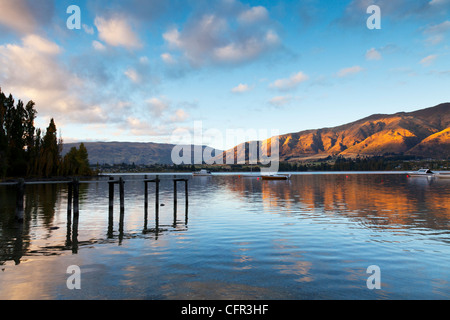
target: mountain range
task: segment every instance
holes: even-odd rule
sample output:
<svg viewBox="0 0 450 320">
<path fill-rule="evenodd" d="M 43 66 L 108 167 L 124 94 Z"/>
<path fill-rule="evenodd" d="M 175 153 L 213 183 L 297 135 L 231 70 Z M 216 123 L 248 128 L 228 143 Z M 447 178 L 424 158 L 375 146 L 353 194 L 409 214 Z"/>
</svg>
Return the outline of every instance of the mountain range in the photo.
<svg viewBox="0 0 450 320">
<path fill-rule="evenodd" d="M 172 159 L 172 151 L 176 145 L 171 144 L 151 143 L 121 142 L 83 142 L 88 152 L 90 165 L 101 164 L 130 164 L 142 165 L 163 164 L 173 164 Z M 68 143 L 63 145 L 63 157 L 73 147 L 79 147 L 80 143 Z M 193 155 L 194 155 L 195 146 L 186 146 L 191 148 L 191 159 L 194 159 Z M 223 150 L 215 150 L 216 154 L 220 154 Z M 207 146 L 202 146 L 203 151 Z"/>
<path fill-rule="evenodd" d="M 279 136 L 280 161 L 298 161 L 322 158 L 330 156 L 341 156 L 349 158 L 360 156 L 409 155 L 427 158 L 444 159 L 450 158 L 450 103 L 444 103 L 437 106 L 412 112 L 401 112 L 394 114 L 376 114 L 341 126 L 303 131 Z M 243 151 L 248 152 L 248 142 L 247 142 L 225 152 L 234 152 L 236 159 L 244 159 Z M 266 152 L 263 142 L 262 152 Z"/>
<path fill-rule="evenodd" d="M 376 114 L 341 126 L 303 131 L 279 136 L 280 156 L 280 161 L 298 161 L 336 156 L 351 157 L 363 156 L 408 155 L 428 158 L 445 159 L 450 158 L 450 103 L 444 103 L 433 107 L 411 112 L 401 112 L 393 114 Z M 131 163 L 140 164 L 171 164 L 171 152 L 175 145 L 167 144 L 119 142 L 91 142 L 85 144 L 89 154 L 90 163 L 109 164 Z M 227 151 L 234 152 L 236 157 L 242 156 L 237 153 L 245 151 L 248 156 L 248 143 L 244 143 Z M 79 144 L 65 144 L 63 154 L 69 151 L 71 147 Z M 217 150 L 215 154 L 220 154 L 224 151 Z"/>
</svg>

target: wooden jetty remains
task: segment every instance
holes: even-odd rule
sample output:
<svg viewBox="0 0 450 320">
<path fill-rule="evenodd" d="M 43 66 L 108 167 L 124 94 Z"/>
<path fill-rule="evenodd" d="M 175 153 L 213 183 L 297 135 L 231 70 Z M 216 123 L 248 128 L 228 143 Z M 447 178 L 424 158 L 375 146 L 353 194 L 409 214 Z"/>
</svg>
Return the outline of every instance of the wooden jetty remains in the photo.
<svg viewBox="0 0 450 320">
<path fill-rule="evenodd" d="M 121 228 L 123 228 L 125 213 L 125 181 L 121 176 L 118 180 L 111 176 L 108 180 L 80 181 L 78 177 L 70 180 L 62 181 L 32 181 L 26 182 L 23 178 L 13 182 L 6 182 L 0 183 L 0 186 L 16 186 L 16 204 L 15 217 L 18 222 L 22 223 L 24 220 L 24 198 L 26 194 L 26 185 L 64 184 L 68 185 L 67 192 L 67 220 L 69 225 L 72 221 L 74 226 L 78 226 L 80 207 L 80 184 L 103 183 L 108 183 L 109 187 L 108 218 L 108 236 L 112 236 L 114 216 L 114 203 L 115 185 L 119 185 L 120 211 L 120 216 L 119 220 Z M 149 201 L 149 184 L 155 184 L 155 224 L 157 229 L 159 225 L 159 209 L 160 205 L 159 200 L 160 186 L 161 178 L 157 175 L 154 179 L 150 179 L 146 175 L 142 181 L 144 184 L 144 230 L 147 230 L 148 211 Z M 184 181 L 185 197 L 186 223 L 188 219 L 188 207 L 189 203 L 188 190 L 188 183 L 190 179 L 187 177 L 180 178 L 175 176 L 163 180 L 173 180 L 174 224 L 176 224 L 177 208 L 177 184 Z M 78 230 L 73 230 L 73 234 L 75 237 Z M 122 235 L 124 230 L 119 230 Z M 139 180 L 132 180 L 135 182 L 139 182 Z"/>
</svg>

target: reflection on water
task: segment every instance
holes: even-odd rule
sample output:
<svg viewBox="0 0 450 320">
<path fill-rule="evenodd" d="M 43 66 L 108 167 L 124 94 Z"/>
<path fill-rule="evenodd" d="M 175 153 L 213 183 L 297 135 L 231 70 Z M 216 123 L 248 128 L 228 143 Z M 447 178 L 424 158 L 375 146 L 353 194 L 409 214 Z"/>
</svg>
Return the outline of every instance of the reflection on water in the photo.
<svg viewBox="0 0 450 320">
<path fill-rule="evenodd" d="M 274 207 L 274 213 L 279 213 L 279 208 L 284 208 L 283 212 L 291 215 L 300 209 L 312 213 L 318 211 L 326 215 L 338 215 L 358 220 L 370 228 L 382 227 L 383 229 L 396 228 L 428 228 L 438 230 L 449 230 L 450 212 L 450 202 L 449 198 L 450 184 L 448 180 L 430 179 L 420 177 L 416 178 L 407 178 L 403 176 L 391 175 L 322 175 L 300 175 L 289 181 L 273 181 L 260 183 L 254 179 L 239 179 L 228 183 L 226 187 L 245 199 L 249 204 L 261 199 L 264 208 L 269 211 Z"/>
<path fill-rule="evenodd" d="M 80 218 L 67 211 L 67 185 L 27 185 L 26 190 L 24 223 L 14 220 L 15 193 L 12 187 L 0 187 L 0 298 L 12 299 L 80 298 L 85 299 L 118 298 L 182 299 L 214 298 L 219 299 L 321 299 L 450 298 L 450 272 L 447 266 L 450 262 L 450 180 L 411 178 L 398 174 L 308 174 L 294 175 L 290 181 L 267 181 L 235 175 L 224 175 L 192 178 L 189 183 L 189 207 L 184 203 L 184 188 L 178 190 L 178 204 L 174 207 L 173 182 L 169 179 L 162 179 L 158 206 L 155 202 L 155 186 L 149 185 L 149 207 L 145 208 L 142 176 L 126 176 L 125 210 L 120 210 L 116 199 L 114 210 L 108 210 L 108 183 L 80 184 Z M 83 272 L 85 288 L 77 293 L 66 289 L 65 284 L 67 265 L 79 265 Z M 383 290 L 367 290 L 367 266 L 380 265 L 383 276 Z M 40 287 L 32 291 L 29 286 Z"/>
</svg>

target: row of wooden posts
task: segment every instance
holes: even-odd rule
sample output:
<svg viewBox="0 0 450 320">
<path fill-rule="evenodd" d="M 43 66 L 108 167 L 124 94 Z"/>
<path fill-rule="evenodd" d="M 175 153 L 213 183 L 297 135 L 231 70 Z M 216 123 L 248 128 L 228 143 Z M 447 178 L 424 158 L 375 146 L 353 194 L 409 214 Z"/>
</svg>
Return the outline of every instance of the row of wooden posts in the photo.
<svg viewBox="0 0 450 320">
<path fill-rule="evenodd" d="M 77 177 L 71 180 L 73 181 L 55 182 L 33 182 L 33 184 L 58 184 L 67 183 L 68 185 L 67 210 L 69 220 L 72 215 L 72 208 L 74 220 L 79 218 L 79 191 L 80 181 Z M 114 196 L 115 192 L 115 184 L 119 185 L 120 219 L 123 219 L 123 213 L 125 209 L 125 182 L 121 176 L 117 181 L 111 176 L 107 182 L 109 185 L 109 220 L 113 219 Z M 157 175 L 155 179 L 149 179 L 145 175 L 144 182 L 144 199 L 145 215 L 146 221 L 148 212 L 149 200 L 148 186 L 151 182 L 155 184 L 155 212 L 158 217 L 160 204 L 159 203 L 159 190 L 161 179 Z M 20 179 L 16 184 L 17 188 L 16 205 L 16 219 L 21 222 L 24 220 L 24 207 L 25 185 L 28 183 L 25 183 L 24 179 Z M 173 189 L 174 213 L 176 213 L 177 207 L 177 182 L 185 182 L 185 199 L 186 213 L 189 204 L 188 189 L 188 183 L 189 179 L 185 178 L 178 178 L 174 177 L 173 182 Z"/>
</svg>

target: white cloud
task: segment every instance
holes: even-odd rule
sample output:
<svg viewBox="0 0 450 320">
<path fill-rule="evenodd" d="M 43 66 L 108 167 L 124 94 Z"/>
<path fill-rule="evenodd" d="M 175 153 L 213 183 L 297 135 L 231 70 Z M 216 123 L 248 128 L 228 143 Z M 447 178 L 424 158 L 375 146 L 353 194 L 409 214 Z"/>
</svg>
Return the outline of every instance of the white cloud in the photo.
<svg viewBox="0 0 450 320">
<path fill-rule="evenodd" d="M 369 60 L 381 60 L 382 58 L 382 56 L 380 52 L 374 48 L 372 48 L 366 52 L 366 59 Z"/>
<path fill-rule="evenodd" d="M 182 109 L 177 109 L 174 114 L 171 116 L 170 120 L 173 122 L 182 122 L 186 121 L 189 117 L 189 115 L 186 111 Z"/>
<path fill-rule="evenodd" d="M 246 84 L 239 84 L 239 85 L 231 89 L 233 90 L 230 90 L 234 93 L 242 93 L 247 92 L 253 89 L 248 85 Z"/>
<path fill-rule="evenodd" d="M 294 74 L 290 77 L 285 79 L 279 79 L 275 81 L 271 84 L 270 85 L 271 88 L 275 88 L 281 90 L 288 90 L 296 88 L 299 84 L 308 80 L 309 78 L 307 75 L 302 72 L 297 72 L 299 73 Z"/>
<path fill-rule="evenodd" d="M 423 33 L 429 37 L 426 40 L 429 44 L 434 45 L 441 43 L 445 38 L 445 34 L 449 32 L 450 30 L 450 19 L 439 24 L 430 25 L 425 28 L 423 32 Z"/>
<path fill-rule="evenodd" d="M 166 110 L 168 110 L 170 106 L 168 101 L 163 97 L 164 98 L 158 98 L 154 97 L 147 100 L 146 101 L 150 111 L 154 117 L 156 117 L 160 118 Z"/>
<path fill-rule="evenodd" d="M 0 46 L 0 63 L 2 72 L 0 74 L 1 82 L 16 87 L 27 87 L 44 90 L 59 89 L 64 89 L 71 77 L 65 79 L 67 75 L 65 70 L 57 64 L 55 57 L 61 50 L 57 44 L 36 35 L 28 35 L 22 39 L 22 46 L 14 44 L 9 44 Z"/>
<path fill-rule="evenodd" d="M 94 33 L 94 28 L 85 24 L 83 24 L 82 27 L 84 31 L 88 34 L 93 35 Z"/>
<path fill-rule="evenodd" d="M 246 23 L 254 23 L 264 21 L 268 19 L 269 15 L 269 14 L 266 8 L 262 6 L 256 6 L 258 7 L 253 7 L 247 10 L 242 12 L 238 17 L 239 21 Z"/>
<path fill-rule="evenodd" d="M 143 56 L 139 58 L 139 62 L 143 65 L 148 65 L 149 63 L 150 62 L 148 57 L 144 56 Z"/>
<path fill-rule="evenodd" d="M 26 1 L 22 0 L 0 0 L 0 24 L 4 25 L 16 31 L 23 33 L 28 33 L 33 32 L 37 25 L 37 23 L 30 10 L 28 6 Z"/>
<path fill-rule="evenodd" d="M 425 66 L 429 66 L 437 59 L 438 55 L 430 55 L 426 57 L 421 60 L 420 63 Z"/>
<path fill-rule="evenodd" d="M 175 64 L 176 62 L 175 58 L 169 53 L 165 53 L 161 54 L 161 59 L 167 64 Z"/>
<path fill-rule="evenodd" d="M 106 50 L 106 46 L 100 42 L 96 40 L 95 39 L 92 43 L 93 48 L 98 51 L 102 51 Z"/>
<path fill-rule="evenodd" d="M 216 61 L 225 62 L 239 62 L 244 61 L 251 60 L 256 57 L 262 52 L 264 51 L 268 43 L 255 38 L 250 38 L 243 42 L 231 43 L 225 46 L 217 48 L 213 51 L 213 56 Z"/>
<path fill-rule="evenodd" d="M 131 116 L 126 119 L 126 125 L 122 126 L 125 128 L 134 136 L 155 136 L 159 134 L 159 132 L 158 131 L 154 129 L 152 125 L 146 121 L 139 118 L 133 117 Z"/>
<path fill-rule="evenodd" d="M 163 37 L 168 43 L 171 48 L 176 49 L 181 48 L 183 45 L 183 43 L 180 38 L 180 32 L 175 28 L 172 29 L 168 31 L 163 34 Z"/>
<path fill-rule="evenodd" d="M 444 38 L 444 36 L 442 35 L 434 35 L 432 36 L 431 36 L 426 39 L 426 43 L 430 44 L 431 45 L 436 45 L 443 42 Z"/>
<path fill-rule="evenodd" d="M 174 27 L 167 30 L 163 35 L 169 49 L 178 51 L 182 54 L 182 58 L 186 59 L 192 66 L 201 66 L 207 64 L 237 64 L 254 60 L 279 46 L 281 41 L 276 31 L 271 26 L 268 10 L 263 7 L 256 7 L 252 8 L 237 1 L 227 1 L 228 7 L 226 11 L 213 7 L 206 13 L 193 15 L 193 18 L 189 19 L 182 28 Z"/>
<path fill-rule="evenodd" d="M 364 70 L 362 67 L 358 66 L 352 66 L 354 67 L 345 68 L 340 70 L 337 74 L 338 77 L 344 77 L 360 73 L 361 72 Z"/>
<path fill-rule="evenodd" d="M 10 44 L 0 46 L 0 82 L 3 90 L 7 90 L 23 100 L 34 100 L 40 117 L 45 118 L 54 117 L 61 121 L 69 120 L 73 122 L 79 122 L 88 123 L 105 121 L 106 117 L 99 105 L 87 103 L 81 99 L 86 93 L 85 81 L 69 71 L 65 65 L 58 61 L 62 50 L 56 43 L 42 37 L 32 34 L 22 38 L 22 45 Z"/>
<path fill-rule="evenodd" d="M 424 33 L 428 34 L 435 33 L 441 33 L 446 32 L 450 30 L 450 19 L 439 24 L 435 24 L 427 27 L 425 28 Z"/>
<path fill-rule="evenodd" d="M 99 38 L 108 44 L 112 46 L 119 47 L 125 47 L 130 49 L 141 48 L 142 44 L 140 40 L 129 24 L 125 17 L 117 16 L 107 19 L 97 16 L 94 22 L 98 30 L 99 34 Z"/>
<path fill-rule="evenodd" d="M 430 6 L 438 6 L 446 4 L 449 4 L 450 2 L 449 0 L 431 0 L 429 3 Z"/>
<path fill-rule="evenodd" d="M 135 69 L 129 68 L 131 69 L 127 69 L 124 73 L 131 81 L 135 83 L 139 83 L 141 80 L 141 79 L 138 73 Z"/>
<path fill-rule="evenodd" d="M 33 34 L 29 34 L 31 35 L 28 35 L 22 39 L 24 46 L 35 52 L 37 52 L 50 55 L 56 55 L 60 53 L 61 51 L 60 47 L 55 43 L 40 36 Z"/>
<path fill-rule="evenodd" d="M 269 103 L 274 106 L 279 107 L 283 106 L 291 102 L 292 101 L 292 97 L 288 96 L 276 96 L 269 100 Z"/>
</svg>

